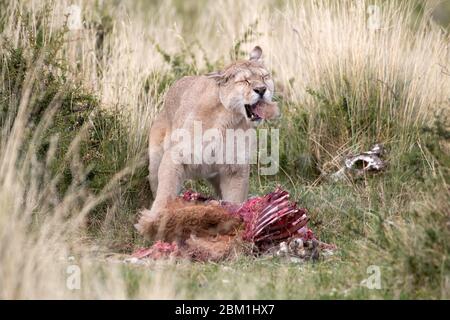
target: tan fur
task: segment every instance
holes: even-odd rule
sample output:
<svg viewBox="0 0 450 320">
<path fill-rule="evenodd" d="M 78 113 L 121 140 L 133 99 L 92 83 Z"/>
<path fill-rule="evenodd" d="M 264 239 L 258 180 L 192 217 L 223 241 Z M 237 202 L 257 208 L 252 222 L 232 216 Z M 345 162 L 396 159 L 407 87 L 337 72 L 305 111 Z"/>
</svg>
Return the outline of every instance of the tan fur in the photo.
<svg viewBox="0 0 450 320">
<path fill-rule="evenodd" d="M 273 81 L 261 61 L 261 48 L 255 47 L 250 55 L 250 60 L 236 62 L 221 71 L 204 76 L 187 76 L 174 83 L 167 93 L 164 104 L 164 108 L 154 121 L 150 131 L 149 144 L 149 178 L 154 200 L 151 211 L 145 210 L 136 228 L 141 232 L 145 232 L 147 224 L 156 219 L 167 204 L 179 194 L 183 183 L 186 179 L 199 178 L 207 179 L 211 183 L 219 197 L 230 202 L 242 202 L 247 198 L 248 190 L 249 164 L 175 164 L 171 156 L 174 146 L 171 136 L 174 130 L 182 128 L 187 130 L 193 134 L 194 121 L 201 121 L 203 131 L 216 127 L 224 138 L 226 129 L 241 129 L 246 130 L 257 125 L 257 121 L 251 121 L 246 114 L 245 104 L 258 105 L 258 114 L 267 120 L 280 116 L 277 104 L 271 101 L 274 89 Z"/>
<path fill-rule="evenodd" d="M 210 204 L 191 202 L 185 201 L 181 199 L 176 199 L 167 204 L 167 206 L 160 211 L 156 219 L 145 220 L 149 217 L 144 215 L 141 219 L 142 227 L 141 231 L 146 238 L 152 240 L 161 240 L 167 242 L 177 241 L 178 242 L 183 242 L 192 236 L 206 238 L 210 236 L 225 235 L 235 235 L 237 231 L 241 228 L 242 222 L 240 217 L 229 214 L 226 209 L 217 204 Z"/>
<path fill-rule="evenodd" d="M 217 203 L 213 203 L 191 202 L 180 199 L 173 200 L 163 209 L 160 212 L 156 219 L 152 219 L 146 223 L 142 223 L 143 227 L 142 232 L 145 237 L 152 240 L 158 239 L 171 244 L 177 248 L 172 252 L 161 252 L 156 250 L 150 255 L 154 259 L 158 259 L 165 256 L 177 256 L 196 261 L 220 261 L 235 257 L 241 253 L 251 250 L 248 245 L 243 242 L 240 234 L 243 230 L 243 220 L 238 216 L 232 215 L 224 208 Z"/>
<path fill-rule="evenodd" d="M 228 259 L 232 259 L 249 250 L 238 237 L 226 235 L 218 235 L 216 236 L 204 237 L 200 238 L 194 237 L 189 238 L 186 242 L 187 250 L 187 255 L 191 260 L 198 261 L 208 261 L 219 262 Z"/>
</svg>

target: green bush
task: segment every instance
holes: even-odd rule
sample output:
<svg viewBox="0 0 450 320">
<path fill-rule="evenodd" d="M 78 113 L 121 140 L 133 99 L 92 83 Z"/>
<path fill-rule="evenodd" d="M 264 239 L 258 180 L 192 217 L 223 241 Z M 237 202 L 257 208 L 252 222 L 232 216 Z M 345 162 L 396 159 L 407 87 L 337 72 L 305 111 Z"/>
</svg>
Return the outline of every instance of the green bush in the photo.
<svg viewBox="0 0 450 320">
<path fill-rule="evenodd" d="M 26 139 L 21 150 L 24 156 L 30 147 L 37 150 L 38 161 L 44 162 L 53 142 L 57 139 L 57 147 L 51 162 L 49 175 L 57 179 L 55 190 L 60 198 L 77 186 L 84 186 L 85 190 L 93 195 L 100 195 L 117 173 L 126 168 L 130 169 L 131 173 L 120 179 L 114 186 L 109 197 L 89 214 L 87 224 L 91 233 L 103 235 L 108 238 L 129 237 L 134 233 L 132 226 L 136 219 L 137 208 L 149 205 L 148 200 L 150 192 L 146 178 L 147 170 L 144 164 L 145 152 L 131 156 L 128 149 L 129 129 L 128 115 L 118 110 L 110 109 L 102 109 L 94 92 L 85 89 L 82 84 L 68 80 L 66 63 L 57 57 L 65 41 L 65 29 L 60 30 L 44 44 L 40 37 L 45 27 L 45 8 L 37 17 L 40 29 L 36 30 L 37 37 L 32 36 L 32 32 L 23 32 L 25 47 L 14 47 L 6 40 L 0 58 L 0 74 L 2 78 L 0 89 L 0 124 L 3 139 L 6 140 L 18 118 L 19 107 L 24 97 L 24 88 L 30 89 L 30 99 L 26 105 Z M 122 210 L 121 214 L 107 223 L 106 216 L 112 212 L 114 208 Z M 41 135 L 37 140 L 34 136 L 38 127 L 47 122 Z M 24 23 L 23 27 L 26 31 L 30 24 Z M 28 80 L 33 74 L 35 78 L 32 82 Z"/>
</svg>

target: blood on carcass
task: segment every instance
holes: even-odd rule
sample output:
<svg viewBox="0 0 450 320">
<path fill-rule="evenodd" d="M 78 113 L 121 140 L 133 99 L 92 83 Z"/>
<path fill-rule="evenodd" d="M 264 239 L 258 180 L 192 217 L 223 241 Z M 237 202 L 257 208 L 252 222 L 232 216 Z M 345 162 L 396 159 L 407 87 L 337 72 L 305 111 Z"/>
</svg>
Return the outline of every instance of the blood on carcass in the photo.
<svg viewBox="0 0 450 320">
<path fill-rule="evenodd" d="M 152 257 L 164 257 L 169 252 L 174 255 L 201 261 L 217 261 L 226 259 L 237 253 L 264 253 L 285 242 L 296 238 L 301 239 L 303 243 L 314 241 L 327 248 L 333 248 L 318 241 L 313 232 L 307 226 L 308 218 L 306 209 L 298 207 L 297 203 L 290 201 L 288 192 L 278 187 L 274 191 L 259 197 L 254 197 L 241 204 L 237 204 L 216 200 L 191 191 L 187 191 L 177 199 L 171 203 L 159 214 L 158 219 L 149 222 L 143 229 L 146 237 L 158 241 L 149 250 L 134 254 L 141 256 Z M 172 241 L 166 247 L 162 241 Z"/>
</svg>

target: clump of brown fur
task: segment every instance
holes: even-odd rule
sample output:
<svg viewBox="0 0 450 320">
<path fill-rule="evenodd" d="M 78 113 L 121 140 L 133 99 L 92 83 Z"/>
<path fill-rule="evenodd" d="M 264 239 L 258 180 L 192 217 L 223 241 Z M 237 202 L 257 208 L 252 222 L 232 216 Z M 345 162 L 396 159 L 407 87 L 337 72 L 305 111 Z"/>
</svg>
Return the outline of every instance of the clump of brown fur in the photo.
<svg viewBox="0 0 450 320">
<path fill-rule="evenodd" d="M 141 220 L 141 232 L 147 239 L 154 240 L 160 240 L 168 242 L 176 241 L 183 242 L 190 238 L 192 234 L 195 237 L 208 237 L 220 235 L 235 235 L 242 225 L 242 221 L 240 217 L 229 213 L 226 209 L 216 204 L 207 204 L 192 202 L 187 202 L 180 199 L 176 199 L 168 204 L 160 213 L 156 219 L 152 220 Z"/>
<path fill-rule="evenodd" d="M 232 258 L 237 256 L 245 250 L 245 247 L 239 237 L 228 235 L 217 235 L 219 236 L 199 237 L 195 237 L 193 236 L 186 241 L 187 252 L 187 256 L 194 261 L 210 261 L 217 262 Z"/>
</svg>

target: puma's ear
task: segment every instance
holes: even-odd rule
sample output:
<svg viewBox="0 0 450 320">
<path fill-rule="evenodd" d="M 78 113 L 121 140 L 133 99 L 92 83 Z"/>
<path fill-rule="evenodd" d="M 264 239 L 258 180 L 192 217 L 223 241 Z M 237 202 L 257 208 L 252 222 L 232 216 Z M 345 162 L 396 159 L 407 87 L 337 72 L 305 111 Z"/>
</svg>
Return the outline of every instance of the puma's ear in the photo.
<svg viewBox="0 0 450 320">
<path fill-rule="evenodd" d="M 255 46 L 251 52 L 250 51 L 250 56 L 249 60 L 251 60 L 252 61 L 261 59 L 262 54 L 262 50 L 259 46 Z"/>
<path fill-rule="evenodd" d="M 206 74 L 207 77 L 216 80 L 217 84 L 222 84 L 226 82 L 226 76 L 220 71 L 217 71 L 213 72 Z"/>
</svg>

